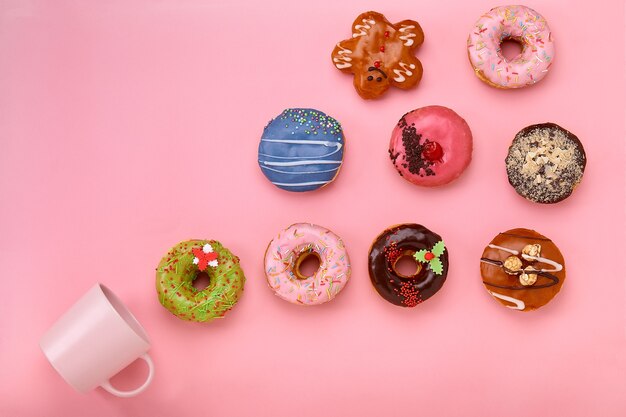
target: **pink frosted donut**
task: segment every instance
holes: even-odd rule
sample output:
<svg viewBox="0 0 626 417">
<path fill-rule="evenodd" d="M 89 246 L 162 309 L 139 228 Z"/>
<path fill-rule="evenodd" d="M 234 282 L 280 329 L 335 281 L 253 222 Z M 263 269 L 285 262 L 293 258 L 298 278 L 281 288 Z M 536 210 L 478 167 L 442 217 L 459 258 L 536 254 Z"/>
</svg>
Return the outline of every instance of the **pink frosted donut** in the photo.
<svg viewBox="0 0 626 417">
<path fill-rule="evenodd" d="M 554 45 L 549 27 L 545 19 L 538 13 L 532 9 L 525 6 L 515 5 L 497 7 L 492 9 L 478 20 L 468 38 L 468 53 L 470 62 L 479 78 L 493 87 L 506 89 L 523 87 L 534 84 L 543 78 L 547 73 L 552 63 L 554 56 Z M 509 62 L 501 53 L 501 43 L 505 40 L 513 40 L 519 42 L 522 47 L 522 52 Z"/>
<path fill-rule="evenodd" d="M 293 303 L 305 305 L 318 305 L 332 300 L 344 287 L 348 281 L 351 271 L 349 257 L 343 242 L 338 236 L 328 229 L 317 225 L 306 223 L 295 223 L 279 233 L 268 245 L 265 255 L 265 271 L 268 284 L 280 298 Z M 319 269 L 311 276 L 304 276 L 299 269 L 301 262 L 311 256 L 317 257 L 319 261 Z"/>
<path fill-rule="evenodd" d="M 424 186 L 439 186 L 450 182 L 460 176 L 471 161 L 473 145 L 472 134 L 467 123 L 460 116 L 450 109 L 442 106 L 428 106 L 411 111 L 402 117 L 392 132 L 389 148 L 389 155 L 396 169 L 403 178 L 414 184 Z"/>
</svg>

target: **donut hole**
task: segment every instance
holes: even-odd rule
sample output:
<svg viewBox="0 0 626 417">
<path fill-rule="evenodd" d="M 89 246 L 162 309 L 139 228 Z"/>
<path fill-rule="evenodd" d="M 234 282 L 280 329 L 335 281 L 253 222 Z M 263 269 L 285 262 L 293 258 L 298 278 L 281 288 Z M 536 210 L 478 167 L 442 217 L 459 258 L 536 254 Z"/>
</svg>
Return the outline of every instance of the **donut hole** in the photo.
<svg viewBox="0 0 626 417">
<path fill-rule="evenodd" d="M 412 251 L 408 251 L 399 257 L 395 262 L 392 268 L 397 275 L 403 278 L 413 278 L 419 273 L 421 269 L 421 265 L 416 260 L 413 256 L 414 253 Z"/>
<path fill-rule="evenodd" d="M 196 290 L 200 291 L 205 290 L 210 284 L 210 280 L 209 274 L 203 271 L 199 271 L 195 277 L 192 283 L 192 285 Z"/>
<path fill-rule="evenodd" d="M 314 275 L 319 269 L 321 264 L 321 260 L 319 256 L 314 252 L 309 253 L 301 254 L 296 262 L 295 269 L 295 274 L 298 279 L 305 279 L 310 277 Z"/>
<path fill-rule="evenodd" d="M 508 61 L 512 61 L 519 57 L 523 51 L 523 46 L 520 40 L 512 38 L 507 38 L 502 41 L 500 45 L 501 53 L 504 58 Z"/>
</svg>

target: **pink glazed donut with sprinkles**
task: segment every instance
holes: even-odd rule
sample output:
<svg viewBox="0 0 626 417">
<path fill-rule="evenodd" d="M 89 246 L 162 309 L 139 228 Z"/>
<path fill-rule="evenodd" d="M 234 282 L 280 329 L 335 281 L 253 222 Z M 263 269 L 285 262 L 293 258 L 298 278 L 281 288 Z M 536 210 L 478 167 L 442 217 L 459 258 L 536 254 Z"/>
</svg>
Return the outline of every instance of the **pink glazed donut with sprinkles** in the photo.
<svg viewBox="0 0 626 417">
<path fill-rule="evenodd" d="M 305 223 L 296 223 L 283 230 L 269 243 L 265 255 L 265 271 L 268 284 L 279 298 L 295 304 L 306 305 L 317 305 L 325 303 L 333 299 L 344 287 L 348 281 L 351 273 L 349 257 L 343 242 L 335 233 L 321 226 Z M 305 277 L 300 270 L 300 266 L 304 260 L 311 257 L 316 257 L 319 262 L 319 267 L 313 275 Z"/>
<path fill-rule="evenodd" d="M 552 64 L 554 57 L 554 45 L 550 29 L 546 21 L 539 13 L 528 7 L 519 5 L 498 6 L 482 16 L 476 23 L 468 39 L 468 53 L 470 62 L 478 78 L 493 87 L 505 89 L 520 88 L 534 84 L 544 78 Z M 512 60 L 507 60 L 501 53 L 501 43 L 506 40 L 512 40 L 521 44 L 522 52 Z"/>
<path fill-rule="evenodd" d="M 393 130 L 388 150 L 391 161 L 399 174 L 406 180 L 418 186 L 432 187 L 447 184 L 459 177 L 471 162 L 473 149 L 473 138 L 470 128 L 464 119 L 451 109 L 441 106 L 426 106 L 407 113 L 402 117 Z"/>
</svg>

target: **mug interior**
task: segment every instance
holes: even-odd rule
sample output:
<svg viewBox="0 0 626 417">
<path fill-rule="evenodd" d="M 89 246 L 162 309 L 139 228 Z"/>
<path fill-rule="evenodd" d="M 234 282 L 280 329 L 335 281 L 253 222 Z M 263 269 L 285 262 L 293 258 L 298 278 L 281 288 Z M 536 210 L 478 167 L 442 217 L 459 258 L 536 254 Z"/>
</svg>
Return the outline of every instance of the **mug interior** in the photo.
<svg viewBox="0 0 626 417">
<path fill-rule="evenodd" d="M 148 344 L 150 344 L 148 336 L 144 329 L 138 321 L 121 301 L 109 288 L 102 284 L 99 284 L 100 288 L 111 305 L 122 319 L 129 325 L 130 328 Z"/>
</svg>

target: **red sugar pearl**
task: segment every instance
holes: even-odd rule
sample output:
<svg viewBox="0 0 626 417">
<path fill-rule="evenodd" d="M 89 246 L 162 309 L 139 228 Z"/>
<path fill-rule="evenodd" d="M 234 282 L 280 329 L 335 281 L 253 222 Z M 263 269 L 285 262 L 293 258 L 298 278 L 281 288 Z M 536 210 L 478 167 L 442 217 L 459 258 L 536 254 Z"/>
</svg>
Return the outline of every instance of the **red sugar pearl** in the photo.
<svg viewBox="0 0 626 417">
<path fill-rule="evenodd" d="M 400 290 L 400 294 L 403 298 L 402 303 L 408 307 L 414 307 L 418 304 L 422 302 L 419 295 L 419 290 L 415 288 L 411 285 L 407 283 L 403 283 Z"/>
</svg>

